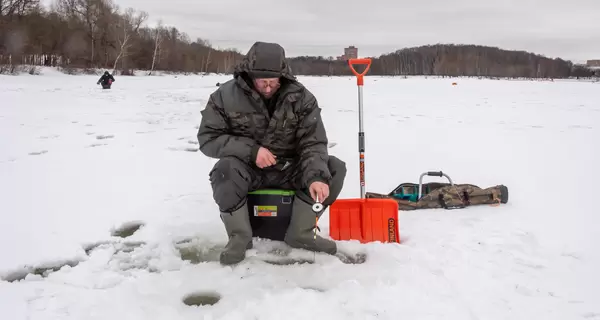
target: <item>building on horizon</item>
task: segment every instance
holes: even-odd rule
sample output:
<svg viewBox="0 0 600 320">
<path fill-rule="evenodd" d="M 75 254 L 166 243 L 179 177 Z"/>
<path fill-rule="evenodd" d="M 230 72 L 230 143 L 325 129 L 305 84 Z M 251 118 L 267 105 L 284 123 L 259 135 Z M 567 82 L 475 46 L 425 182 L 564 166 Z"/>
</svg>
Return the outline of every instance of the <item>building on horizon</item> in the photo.
<svg viewBox="0 0 600 320">
<path fill-rule="evenodd" d="M 346 61 L 350 59 L 354 59 L 358 58 L 358 48 L 352 45 L 353 46 L 351 46 L 344 48 L 344 54 L 340 56 L 337 57 L 337 60 L 341 60 Z"/>
<path fill-rule="evenodd" d="M 346 48 L 344 48 L 344 55 L 346 58 L 347 59 L 354 59 L 358 58 L 358 48 L 357 48 L 354 46 L 350 46 Z"/>
<path fill-rule="evenodd" d="M 600 59 L 595 59 L 597 60 L 587 60 L 587 66 L 590 67 L 600 67 Z"/>
</svg>

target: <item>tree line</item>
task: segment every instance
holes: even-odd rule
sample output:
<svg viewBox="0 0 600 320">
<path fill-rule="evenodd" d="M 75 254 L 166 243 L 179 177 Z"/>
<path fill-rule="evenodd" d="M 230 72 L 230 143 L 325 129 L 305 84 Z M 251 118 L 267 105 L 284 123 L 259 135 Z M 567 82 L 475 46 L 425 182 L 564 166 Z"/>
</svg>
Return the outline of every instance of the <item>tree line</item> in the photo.
<svg viewBox="0 0 600 320">
<path fill-rule="evenodd" d="M 0 65 L 34 65 L 57 66 L 67 70 L 75 68 L 92 70 L 99 68 L 110 69 L 121 74 L 131 74 L 133 70 L 154 70 L 190 73 L 232 73 L 234 65 L 244 57 L 237 49 L 222 50 L 213 48 L 208 41 L 200 38 L 191 40 L 187 34 L 174 27 L 168 27 L 159 22 L 156 26 L 147 27 L 148 13 L 130 8 L 121 9 L 111 0 L 56 0 L 48 7 L 43 6 L 39 0 L 0 0 Z M 523 51 L 511 51 L 493 47 L 470 45 L 438 44 L 404 49 L 374 57 L 369 74 L 395 76 L 406 75 L 501 77 L 550 78 L 585 77 L 595 76 L 593 70 L 559 58 L 554 59 Z M 347 62 L 323 57 L 304 56 L 288 58 L 294 74 L 328 76 L 351 75 Z"/>
<path fill-rule="evenodd" d="M 58 66 L 66 68 L 103 68 L 121 71 L 122 74 L 130 74 L 133 69 L 173 71 L 178 72 L 209 72 L 224 73 L 231 72 L 234 65 L 242 56 L 240 52 L 233 50 L 216 50 L 204 39 L 190 40 L 187 34 L 180 31 L 176 28 L 163 26 L 160 22 L 154 27 L 145 26 L 149 15 L 145 12 L 129 8 L 122 10 L 111 0 L 55 0 L 50 7 L 44 7 L 39 0 L 0 0 L 0 64 L 28 64 L 52 66 Z"/>
<path fill-rule="evenodd" d="M 382 55 L 378 57 L 372 57 L 372 63 L 369 71 L 370 75 L 396 76 L 405 75 L 452 76 L 483 77 L 526 78 L 552 78 L 587 77 L 600 76 L 600 72 L 596 72 L 588 67 L 580 65 L 558 58 L 553 59 L 544 56 L 522 51 L 505 50 L 495 47 L 471 45 L 437 44 L 398 50 L 392 53 Z M 310 57 L 306 56 L 292 59 L 292 69 L 302 74 L 315 75 L 352 75 L 347 62 L 335 60 L 331 57 Z M 356 66 L 357 71 L 361 71 L 361 67 Z"/>
</svg>

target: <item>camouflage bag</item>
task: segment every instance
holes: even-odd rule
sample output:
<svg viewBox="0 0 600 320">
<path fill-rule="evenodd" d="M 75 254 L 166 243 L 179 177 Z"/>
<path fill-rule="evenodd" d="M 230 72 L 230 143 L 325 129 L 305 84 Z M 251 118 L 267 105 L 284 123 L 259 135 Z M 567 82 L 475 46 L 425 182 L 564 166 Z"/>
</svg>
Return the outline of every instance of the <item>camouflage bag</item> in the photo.
<svg viewBox="0 0 600 320">
<path fill-rule="evenodd" d="M 387 194 L 382 194 L 370 192 L 366 192 L 366 198 L 391 198 L 398 202 L 399 206 L 399 210 L 410 210 L 439 208 L 450 209 L 464 208 L 473 205 L 481 205 L 485 204 L 496 205 L 503 204 L 508 202 L 508 188 L 503 185 L 497 185 L 483 189 L 478 186 L 471 184 L 454 184 L 448 176 L 441 172 L 428 172 L 421 175 L 419 184 L 411 183 L 403 183 Z M 433 176 L 444 176 L 448 178 L 449 183 L 444 183 L 434 182 L 423 184 L 422 179 L 424 175 Z"/>
</svg>

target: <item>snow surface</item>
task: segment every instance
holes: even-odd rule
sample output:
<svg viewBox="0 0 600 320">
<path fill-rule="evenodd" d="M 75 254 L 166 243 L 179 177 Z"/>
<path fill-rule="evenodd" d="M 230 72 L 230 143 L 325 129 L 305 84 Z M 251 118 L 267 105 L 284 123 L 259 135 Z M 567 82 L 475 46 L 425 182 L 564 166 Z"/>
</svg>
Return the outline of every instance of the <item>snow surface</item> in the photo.
<svg viewBox="0 0 600 320">
<path fill-rule="evenodd" d="M 96 85 L 97 76 L 68 76 L 52 71 L 40 76 L 0 76 L 0 279 L 0 319 L 309 319 L 570 319 L 600 319 L 599 275 L 600 265 L 600 211 L 598 207 L 600 104 L 600 84 L 589 82 L 367 77 L 365 81 L 366 190 L 385 194 L 401 182 L 417 182 L 420 172 L 443 169 L 456 183 L 471 183 L 486 187 L 504 183 L 510 189 L 510 203 L 498 207 L 480 206 L 459 210 L 399 211 L 401 244 L 339 242 L 343 252 L 367 254 L 364 264 L 348 264 L 333 256 L 317 254 L 314 264 L 281 265 L 262 262 L 262 258 L 312 260 L 313 254 L 268 241 L 256 242 L 246 261 L 235 267 L 222 267 L 215 261 L 218 249 L 203 253 L 211 261 L 199 263 L 183 259 L 178 247 L 188 250 L 225 245 L 226 235 L 213 200 L 207 174 L 215 161 L 197 152 L 196 131 L 208 95 L 231 76 L 201 76 L 117 77 L 113 89 L 105 92 Z M 320 101 L 334 154 L 347 162 L 348 174 L 341 198 L 359 197 L 357 137 L 358 123 L 356 82 L 352 78 L 299 77 Z M 217 293 L 222 299 L 214 305 L 191 307 L 182 302 L 188 293 Z M 126 239 L 110 235 L 118 227 L 142 222 L 143 227 Z M 57 271 L 26 275 L 36 268 L 53 267 L 71 263 Z M 327 236 L 328 214 L 319 222 L 323 235 Z M 285 252 L 277 258 L 272 249 Z"/>
</svg>

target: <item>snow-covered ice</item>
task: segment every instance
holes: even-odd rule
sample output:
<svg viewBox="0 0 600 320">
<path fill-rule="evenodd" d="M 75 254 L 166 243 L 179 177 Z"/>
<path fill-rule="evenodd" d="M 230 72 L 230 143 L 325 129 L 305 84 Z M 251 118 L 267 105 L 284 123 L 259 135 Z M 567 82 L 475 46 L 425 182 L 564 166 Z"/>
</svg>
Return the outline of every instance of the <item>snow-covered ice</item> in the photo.
<svg viewBox="0 0 600 320">
<path fill-rule="evenodd" d="M 457 210 L 399 211 L 401 244 L 340 242 L 341 250 L 367 255 L 364 263 L 355 264 L 322 254 L 313 254 L 268 241 L 256 242 L 247 261 L 236 267 L 222 267 L 214 260 L 227 238 L 209 188 L 208 173 L 215 161 L 197 152 L 196 132 L 207 97 L 228 75 L 195 76 L 117 77 L 112 90 L 100 90 L 96 76 L 69 76 L 54 72 L 39 76 L 0 76 L 0 279 L 0 319 L 306 319 L 313 317 L 327 319 L 600 319 L 600 271 L 599 192 L 600 84 L 591 82 L 367 77 L 365 81 L 366 191 L 387 193 L 401 182 L 416 182 L 421 171 L 443 170 L 458 183 L 471 183 L 486 187 L 504 183 L 511 191 L 508 205 L 480 206 Z M 359 197 L 357 135 L 358 122 L 356 82 L 350 77 L 299 77 L 319 99 L 334 154 L 347 162 L 348 172 L 341 198 Z M 183 303 L 184 297 L 198 292 L 220 297 L 220 302 L 194 308 Z M 120 237 L 115 234 L 120 227 L 141 226 L 133 235 Z M 327 212 L 319 224 L 323 234 L 328 235 Z M 287 258 L 307 263 L 285 265 Z M 267 264 L 259 256 L 281 260 Z M 43 269 L 64 266 L 53 273 Z M 198 248 L 214 248 L 198 254 Z M 269 254 L 276 248 L 284 254 Z"/>
</svg>

